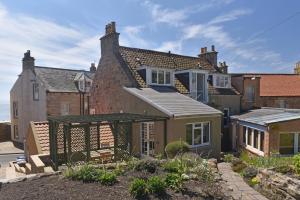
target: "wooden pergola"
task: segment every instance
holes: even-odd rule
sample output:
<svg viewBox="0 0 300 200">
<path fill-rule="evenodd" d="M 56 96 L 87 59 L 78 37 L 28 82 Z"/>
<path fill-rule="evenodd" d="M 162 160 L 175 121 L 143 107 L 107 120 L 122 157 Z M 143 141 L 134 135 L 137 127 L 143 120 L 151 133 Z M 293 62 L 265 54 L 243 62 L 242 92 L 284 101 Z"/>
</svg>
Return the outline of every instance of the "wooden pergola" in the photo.
<svg viewBox="0 0 300 200">
<path fill-rule="evenodd" d="M 115 113 L 111 114 L 87 115 L 51 116 L 53 117 L 48 117 L 49 125 L 50 153 L 50 157 L 54 169 L 58 171 L 58 166 L 62 164 L 66 164 L 72 161 L 72 156 L 76 155 L 76 161 L 91 161 L 91 152 L 100 151 L 105 149 L 109 149 L 113 152 L 115 160 L 121 159 L 126 155 L 131 155 L 132 151 L 132 124 L 135 123 L 157 121 L 164 121 L 164 144 L 166 147 L 167 139 L 167 128 L 166 123 L 167 117 L 146 115 L 127 113 Z M 113 135 L 114 141 L 114 146 L 102 147 L 100 144 L 100 127 L 104 125 L 109 125 Z"/>
</svg>

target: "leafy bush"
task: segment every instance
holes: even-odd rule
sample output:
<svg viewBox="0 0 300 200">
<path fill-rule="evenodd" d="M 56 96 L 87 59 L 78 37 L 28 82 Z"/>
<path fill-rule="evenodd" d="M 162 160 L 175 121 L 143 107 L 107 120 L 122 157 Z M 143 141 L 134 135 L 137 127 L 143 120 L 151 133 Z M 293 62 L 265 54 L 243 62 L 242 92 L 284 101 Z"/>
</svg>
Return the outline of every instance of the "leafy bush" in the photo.
<svg viewBox="0 0 300 200">
<path fill-rule="evenodd" d="M 231 154 L 225 154 L 224 157 L 224 161 L 229 163 L 233 160 L 234 156 Z"/>
<path fill-rule="evenodd" d="M 294 155 L 292 159 L 293 159 L 293 164 L 295 168 L 295 170 L 299 175 L 300 173 L 300 154 L 296 154 L 298 155 Z"/>
<path fill-rule="evenodd" d="M 254 186 L 260 183 L 259 179 L 256 177 L 252 178 L 249 182 L 249 185 L 253 187 Z"/>
<path fill-rule="evenodd" d="M 136 178 L 138 179 L 134 179 L 130 185 L 129 191 L 131 195 L 135 198 L 139 199 L 144 198 L 148 195 L 148 191 L 146 182 L 142 179 Z"/>
<path fill-rule="evenodd" d="M 136 165 L 134 169 L 138 171 L 146 171 L 150 173 L 154 173 L 159 165 L 160 165 L 158 161 L 153 159 L 143 159 L 136 163 Z"/>
<path fill-rule="evenodd" d="M 250 167 L 246 167 L 243 171 L 242 175 L 246 178 L 250 178 L 251 179 L 257 175 L 258 171 L 255 167 L 251 167 L 250 165 Z"/>
<path fill-rule="evenodd" d="M 105 172 L 98 178 L 100 179 L 98 179 L 101 184 L 106 185 L 110 185 L 108 186 L 114 185 L 117 181 L 117 177 L 115 173 L 111 172 Z"/>
<path fill-rule="evenodd" d="M 148 186 L 150 193 L 151 193 L 155 194 L 160 195 L 165 193 L 166 186 L 164 181 L 162 181 L 160 177 L 156 176 L 152 176 L 154 177 L 149 178 L 148 182 Z"/>
<path fill-rule="evenodd" d="M 139 159 L 135 157 L 130 157 L 126 162 L 128 170 L 129 169 L 134 169 L 139 161 Z"/>
<path fill-rule="evenodd" d="M 174 141 L 176 142 L 172 142 L 168 144 L 167 145 L 165 149 L 166 153 L 169 158 L 174 158 L 177 154 L 182 153 L 188 152 L 189 150 L 189 146 L 186 142 L 182 141 Z"/>
<path fill-rule="evenodd" d="M 178 173 L 180 172 L 181 164 L 179 160 L 177 159 L 171 159 L 173 160 L 169 160 L 162 165 L 162 168 L 166 171 L 172 173 Z"/>
<path fill-rule="evenodd" d="M 180 175 L 172 173 L 169 174 L 168 173 L 165 179 L 165 183 L 167 187 L 176 191 L 181 191 L 183 186 L 183 180 Z"/>
<path fill-rule="evenodd" d="M 95 168 L 94 166 L 89 165 L 85 165 L 81 167 L 78 169 L 80 170 L 76 169 L 71 169 L 74 170 L 71 178 L 75 180 L 82 180 L 84 182 L 90 182 L 97 181 L 100 176 L 104 173 L 102 169 Z"/>
</svg>

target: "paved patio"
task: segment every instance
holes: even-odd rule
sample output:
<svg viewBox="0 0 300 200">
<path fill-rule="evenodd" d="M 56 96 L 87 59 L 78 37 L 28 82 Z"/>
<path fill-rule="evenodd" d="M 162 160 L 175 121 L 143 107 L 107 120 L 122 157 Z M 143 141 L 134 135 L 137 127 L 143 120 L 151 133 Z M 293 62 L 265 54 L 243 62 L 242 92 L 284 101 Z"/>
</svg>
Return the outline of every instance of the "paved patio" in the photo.
<svg viewBox="0 0 300 200">
<path fill-rule="evenodd" d="M 233 171 L 229 163 L 219 163 L 218 166 L 219 171 L 224 181 L 226 181 L 226 185 L 232 197 L 236 200 L 268 200 L 268 199 L 252 188 L 246 183 L 244 181 L 241 176 L 237 173 Z"/>
<path fill-rule="evenodd" d="M 16 147 L 12 141 L 7 141 L 5 142 L 0 142 L 0 154 L 21 154 L 25 152 L 23 150 Z"/>
</svg>

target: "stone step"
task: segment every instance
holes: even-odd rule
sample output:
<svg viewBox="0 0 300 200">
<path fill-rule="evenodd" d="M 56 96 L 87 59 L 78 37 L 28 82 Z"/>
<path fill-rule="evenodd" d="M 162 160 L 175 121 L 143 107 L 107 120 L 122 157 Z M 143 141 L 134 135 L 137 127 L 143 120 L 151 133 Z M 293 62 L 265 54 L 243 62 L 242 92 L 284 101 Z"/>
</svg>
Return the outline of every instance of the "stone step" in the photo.
<svg viewBox="0 0 300 200">
<path fill-rule="evenodd" d="M 50 166 L 46 167 L 44 167 L 44 172 L 47 173 L 53 173 L 54 171 L 52 167 Z"/>
<path fill-rule="evenodd" d="M 25 166 L 26 174 L 30 174 L 32 171 L 32 167 L 30 163 L 26 163 Z"/>
<path fill-rule="evenodd" d="M 4 178 L 8 179 L 11 179 L 16 178 L 16 172 L 14 167 L 7 167 L 6 170 L 6 177 Z"/>
</svg>

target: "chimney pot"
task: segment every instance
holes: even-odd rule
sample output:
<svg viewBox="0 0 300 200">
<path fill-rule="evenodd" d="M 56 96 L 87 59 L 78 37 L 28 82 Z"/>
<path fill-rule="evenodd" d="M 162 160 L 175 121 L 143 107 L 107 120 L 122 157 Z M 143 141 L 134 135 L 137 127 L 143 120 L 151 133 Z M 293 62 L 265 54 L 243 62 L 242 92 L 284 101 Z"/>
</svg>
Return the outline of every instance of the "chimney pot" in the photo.
<svg viewBox="0 0 300 200">
<path fill-rule="evenodd" d="M 96 72 L 96 68 L 95 63 L 91 63 L 90 72 Z"/>
<path fill-rule="evenodd" d="M 105 28 L 106 30 L 106 35 L 113 34 L 111 33 L 116 33 L 116 23 L 114 22 L 110 22 L 112 23 L 107 24 Z"/>
<path fill-rule="evenodd" d="M 204 53 L 207 53 L 207 47 L 204 47 Z"/>
<path fill-rule="evenodd" d="M 211 51 L 215 52 L 213 51 L 215 51 L 215 46 L 213 44 L 211 47 Z"/>
</svg>

